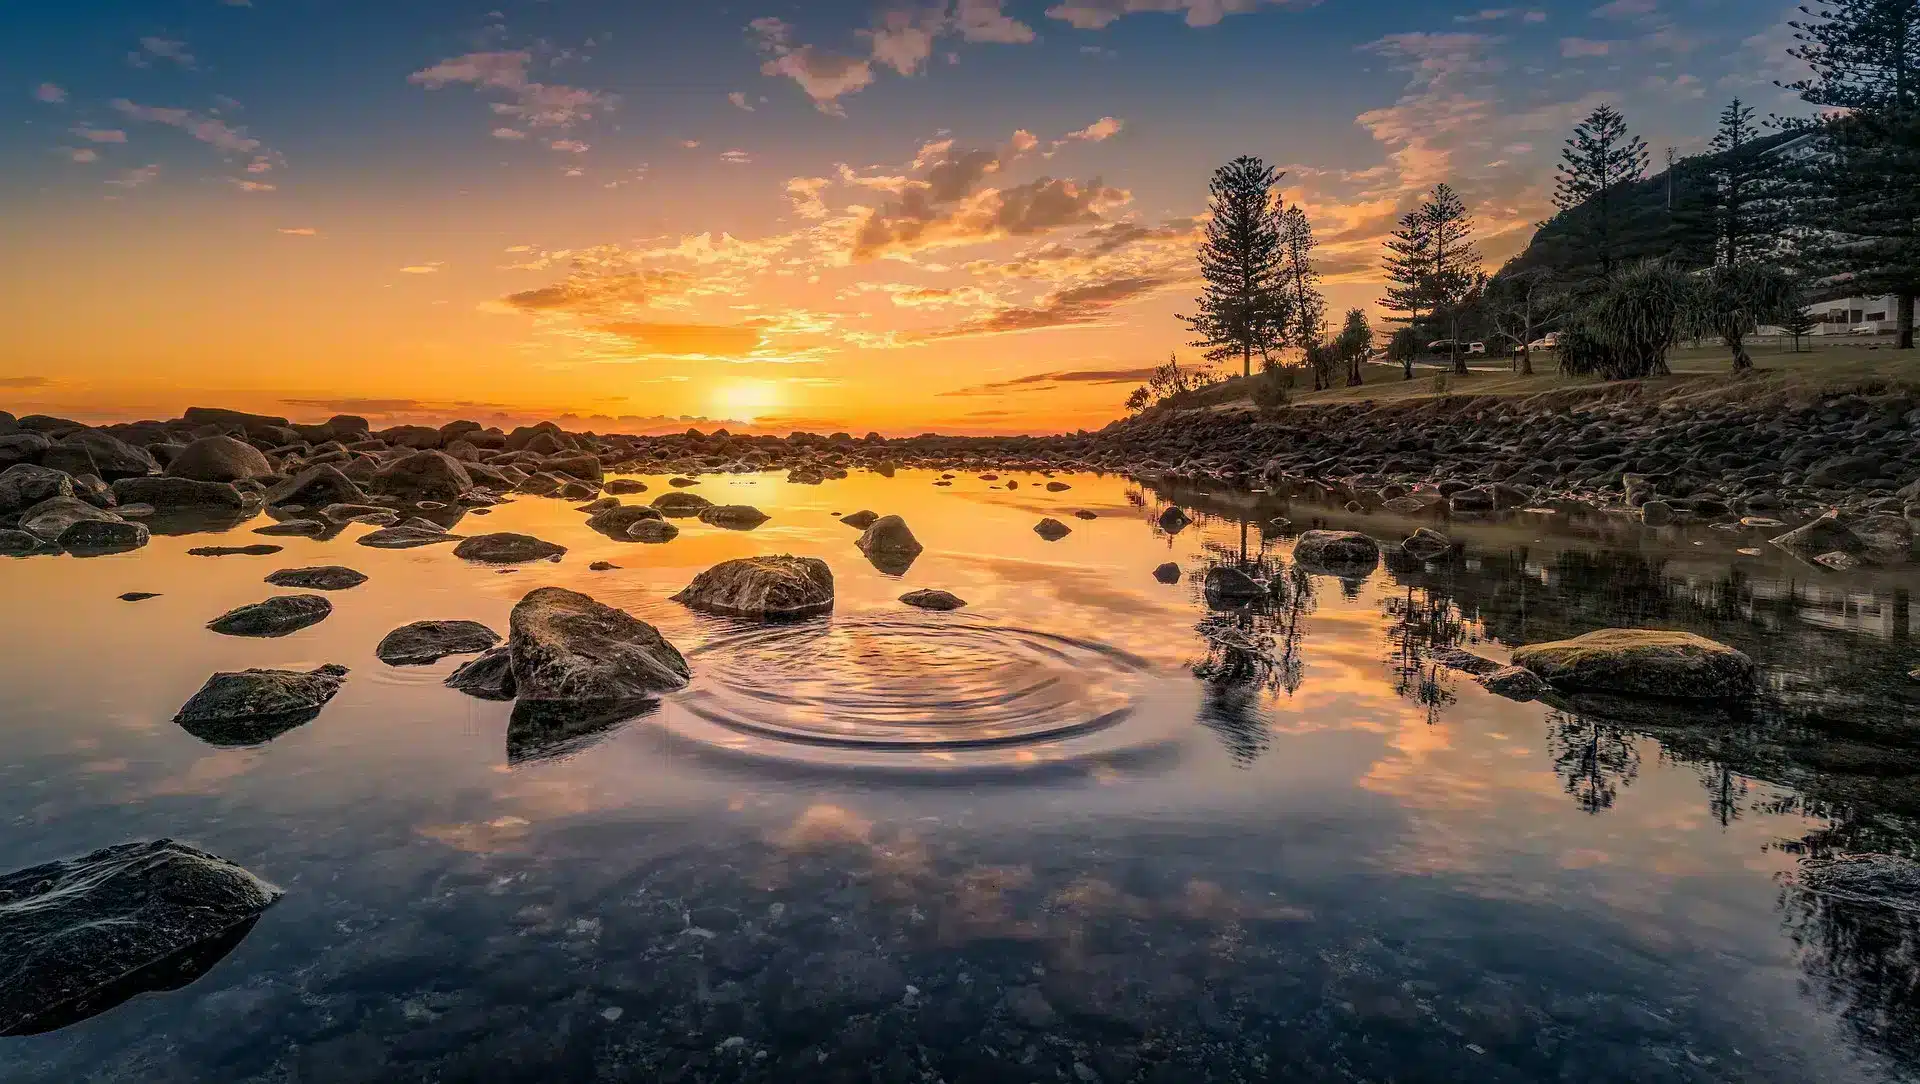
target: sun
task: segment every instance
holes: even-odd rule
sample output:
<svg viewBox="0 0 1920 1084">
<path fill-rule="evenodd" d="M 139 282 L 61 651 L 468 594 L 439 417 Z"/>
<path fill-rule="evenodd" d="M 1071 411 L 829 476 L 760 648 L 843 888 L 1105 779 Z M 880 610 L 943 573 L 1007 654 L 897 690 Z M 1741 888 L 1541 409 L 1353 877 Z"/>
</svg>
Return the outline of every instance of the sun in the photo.
<svg viewBox="0 0 1920 1084">
<path fill-rule="evenodd" d="M 752 422 L 782 406 L 784 401 L 781 390 L 777 384 L 764 380 L 736 380 L 716 386 L 712 394 L 712 403 L 717 414 L 721 417 L 746 422 Z"/>
</svg>

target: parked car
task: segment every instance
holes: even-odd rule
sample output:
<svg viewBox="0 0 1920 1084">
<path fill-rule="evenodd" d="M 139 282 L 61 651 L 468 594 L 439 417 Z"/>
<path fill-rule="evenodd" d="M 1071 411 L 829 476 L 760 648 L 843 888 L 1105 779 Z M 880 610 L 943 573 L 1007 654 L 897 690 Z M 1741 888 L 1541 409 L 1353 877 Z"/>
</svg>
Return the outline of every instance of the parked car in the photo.
<svg viewBox="0 0 1920 1084">
<path fill-rule="evenodd" d="M 1485 356 L 1487 352 L 1485 342 L 1463 342 L 1459 344 L 1461 354 L 1467 356 Z M 1428 349 L 1431 354 L 1451 356 L 1453 352 L 1454 340 L 1438 340 L 1429 344 Z"/>
<path fill-rule="evenodd" d="M 1553 350 L 1558 348 L 1559 342 L 1558 332 L 1551 332 L 1528 344 L 1528 350 Z"/>
<path fill-rule="evenodd" d="M 1862 324 L 1850 328 L 1847 334 L 1851 336 L 1870 336 L 1880 334 L 1879 326 L 1875 324 Z"/>
</svg>

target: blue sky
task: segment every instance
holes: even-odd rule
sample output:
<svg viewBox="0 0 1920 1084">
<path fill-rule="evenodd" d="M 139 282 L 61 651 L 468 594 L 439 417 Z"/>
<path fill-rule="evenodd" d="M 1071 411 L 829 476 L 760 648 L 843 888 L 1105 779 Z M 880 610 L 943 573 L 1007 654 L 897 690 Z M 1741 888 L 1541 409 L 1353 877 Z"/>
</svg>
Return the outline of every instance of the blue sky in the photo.
<svg viewBox="0 0 1920 1084">
<path fill-rule="evenodd" d="M 1720 106 L 1737 94 L 1768 112 L 1793 108 L 1770 81 L 1789 75 L 1787 5 L 1745 0 L 1559 0 L 1508 7 L 1398 0 L 917 0 L 901 3 L 416 2 L 15 0 L 0 17 L 0 66 L 18 81 L 0 100 L 1 201 L 22 255 L 7 272 L 28 316 L 0 391 L 77 414 L 157 411 L 181 396 L 380 402 L 399 415 L 468 406 L 620 417 L 749 415 L 772 424 L 896 416 L 903 427 L 1030 428 L 1111 417 L 1126 392 L 1118 378 L 1185 346 L 1175 314 L 1192 298 L 1191 243 L 1211 167 L 1241 152 L 1286 164 L 1288 195 L 1313 215 L 1332 304 L 1367 306 L 1378 293 L 1378 243 L 1389 222 L 1442 179 L 1467 195 L 1491 269 L 1546 215 L 1557 148 L 1579 116 L 1607 100 L 1656 148 L 1701 149 Z"/>
</svg>

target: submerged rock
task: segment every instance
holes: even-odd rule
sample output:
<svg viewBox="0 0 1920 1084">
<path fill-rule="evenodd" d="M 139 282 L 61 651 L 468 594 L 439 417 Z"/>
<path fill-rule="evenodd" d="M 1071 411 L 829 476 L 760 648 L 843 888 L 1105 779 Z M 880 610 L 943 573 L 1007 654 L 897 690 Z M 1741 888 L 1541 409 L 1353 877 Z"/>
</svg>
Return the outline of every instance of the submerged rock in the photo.
<svg viewBox="0 0 1920 1084">
<path fill-rule="evenodd" d="M 258 745 L 315 718 L 323 706 L 337 693 L 349 671 L 343 666 L 328 664 L 308 672 L 257 669 L 215 673 L 176 714 L 174 721 L 203 741 L 220 746 Z"/>
<path fill-rule="evenodd" d="M 1402 542 L 1402 549 L 1408 554 L 1419 560 L 1427 561 L 1436 559 L 1454 550 L 1456 544 L 1444 535 L 1427 528 L 1420 528 Z"/>
<path fill-rule="evenodd" d="M 1514 651 L 1513 662 L 1534 672 L 1558 689 L 1681 699 L 1723 699 L 1744 697 L 1752 692 L 1755 673 L 1753 660 L 1738 650 L 1691 633 L 1640 629 L 1607 629 L 1566 640 L 1525 646 Z"/>
<path fill-rule="evenodd" d="M 318 623 L 331 614 L 331 602 L 322 595 L 302 594 L 271 597 L 261 602 L 236 608 L 209 622 L 206 627 L 212 631 L 226 635 L 256 637 L 276 637 L 283 636 Z"/>
<path fill-rule="evenodd" d="M 582 594 L 548 586 L 528 593 L 511 613 L 509 640 L 516 695 L 521 700 L 577 703 L 636 700 L 684 687 L 690 681 L 690 670 L 682 654 L 651 625 Z"/>
<path fill-rule="evenodd" d="M 161 596 L 158 592 L 130 591 L 117 596 L 120 601 L 134 602 L 142 601 Z"/>
<path fill-rule="evenodd" d="M 1057 481 L 1049 481 L 1044 488 L 1049 492 L 1064 492 L 1072 488 L 1069 484 Z"/>
<path fill-rule="evenodd" d="M 443 683 L 449 687 L 481 699 L 501 701 L 514 699 L 516 690 L 513 675 L 511 650 L 506 644 L 488 649 L 475 658 L 460 665 Z"/>
<path fill-rule="evenodd" d="M 1771 544 L 1810 555 L 1837 552 L 1857 554 L 1866 549 L 1864 541 L 1840 522 L 1838 510 L 1831 510 L 1818 518 L 1800 527 L 1770 539 Z"/>
<path fill-rule="evenodd" d="M 1308 570 L 1342 576 L 1362 576 L 1372 572 L 1379 560 L 1379 548 L 1372 538 L 1358 532 L 1311 530 L 1300 534 L 1294 553 L 1295 561 Z"/>
<path fill-rule="evenodd" d="M 673 524 L 661 519 L 643 519 L 634 523 L 626 530 L 625 538 L 636 542 L 655 544 L 669 541 L 678 536 L 679 529 Z"/>
<path fill-rule="evenodd" d="M 168 839 L 108 847 L 74 859 L 33 866 L 0 878 L 0 1037 L 38 1034 L 86 1019 L 144 992 L 179 989 L 205 973 L 243 939 L 261 913 L 284 893 L 229 861 Z"/>
<path fill-rule="evenodd" d="M 376 647 L 376 656 L 391 666 L 433 664 L 446 656 L 484 652 L 501 642 L 500 636 L 485 625 L 468 620 L 414 622 L 394 630 L 385 636 Z"/>
<path fill-rule="evenodd" d="M 1490 692 L 1517 701 L 1532 701 L 1551 691 L 1549 684 L 1530 670 L 1518 665 L 1502 667 L 1478 677 L 1479 683 Z"/>
<path fill-rule="evenodd" d="M 690 608 L 716 614 L 761 620 L 802 618 L 829 612 L 834 604 L 834 580 L 828 564 L 817 558 L 802 558 L 789 555 L 770 555 L 730 560 L 699 573 L 690 585 L 671 598 Z"/>
<path fill-rule="evenodd" d="M 662 494 L 652 502 L 652 507 L 665 516 L 679 518 L 695 517 L 707 509 L 713 507 L 713 502 L 699 495 L 683 491 L 675 491 Z"/>
<path fill-rule="evenodd" d="M 936 589 L 919 589 L 900 596 L 899 601 L 917 608 L 935 611 L 950 611 L 959 609 L 967 605 L 966 601 L 947 591 Z"/>
<path fill-rule="evenodd" d="M 873 511 L 864 509 L 840 518 L 840 523 L 863 531 L 874 524 L 880 517 Z"/>
<path fill-rule="evenodd" d="M 634 479 L 617 478 L 606 482 L 603 488 L 606 493 L 617 495 L 628 495 L 646 492 L 649 488 L 645 483 Z"/>
<path fill-rule="evenodd" d="M 470 537 L 458 543 L 454 551 L 456 557 L 483 563 L 504 564 L 531 562 L 563 556 L 567 551 L 566 547 L 523 534 L 504 532 Z"/>
<path fill-rule="evenodd" d="M 1166 562 L 1154 569 L 1153 576 L 1160 584 L 1171 585 L 1179 583 L 1182 575 L 1180 567 L 1175 562 Z"/>
<path fill-rule="evenodd" d="M 716 505 L 701 512 L 699 516 L 700 520 L 711 525 L 734 530 L 751 530 L 767 521 L 770 517 L 759 509 L 746 505 Z"/>
<path fill-rule="evenodd" d="M 1042 518 L 1032 529 L 1043 539 L 1050 542 L 1059 540 L 1072 533 L 1072 528 L 1057 520 L 1050 517 Z"/>
<path fill-rule="evenodd" d="M 1477 676 L 1485 676 L 1504 669 L 1504 665 L 1463 649 L 1453 648 L 1436 652 L 1433 656 L 1434 661 L 1445 667 Z"/>
<path fill-rule="evenodd" d="M 318 537 L 333 529 L 332 525 L 320 520 L 306 519 L 289 519 L 255 528 L 252 533 L 267 536 Z"/>
<path fill-rule="evenodd" d="M 211 557 L 228 556 L 232 555 L 263 556 L 282 552 L 284 547 L 271 544 L 252 544 L 241 546 L 209 546 L 192 548 L 187 551 L 188 555 Z"/>
</svg>

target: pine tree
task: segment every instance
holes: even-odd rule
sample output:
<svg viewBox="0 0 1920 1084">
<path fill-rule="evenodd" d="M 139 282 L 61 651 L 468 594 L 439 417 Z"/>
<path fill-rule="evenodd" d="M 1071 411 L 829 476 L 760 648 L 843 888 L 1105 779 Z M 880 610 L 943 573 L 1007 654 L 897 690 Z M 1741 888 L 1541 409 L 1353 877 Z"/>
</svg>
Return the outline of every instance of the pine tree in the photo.
<svg viewBox="0 0 1920 1084">
<path fill-rule="evenodd" d="M 1581 122 L 1566 142 L 1553 201 L 1561 212 L 1572 217 L 1604 280 L 1612 277 L 1615 265 L 1615 247 L 1619 225 L 1614 193 L 1619 187 L 1641 179 L 1650 161 L 1644 140 L 1628 134 L 1623 116 L 1609 105 L 1602 105 Z"/>
<path fill-rule="evenodd" d="M 1754 121 L 1754 110 L 1736 97 L 1722 112 L 1710 150 L 1722 160 L 1710 176 L 1715 263 L 1725 266 L 1739 265 L 1769 253 L 1774 246 L 1769 227 L 1774 217 L 1766 214 L 1771 193 L 1766 190 L 1771 158 L 1753 153 L 1752 143 L 1761 135 Z"/>
<path fill-rule="evenodd" d="M 1373 332 L 1365 310 L 1354 307 L 1346 313 L 1343 326 L 1336 340 L 1337 353 L 1346 363 L 1346 386 L 1362 386 L 1364 365 L 1372 353 L 1374 344 Z"/>
<path fill-rule="evenodd" d="M 1449 185 L 1442 183 L 1435 188 L 1431 197 L 1421 210 L 1429 240 L 1430 260 L 1426 293 L 1436 318 L 1446 320 L 1449 332 L 1453 370 L 1457 375 L 1466 375 L 1468 371 L 1459 340 L 1460 319 L 1469 302 L 1486 280 L 1481 270 L 1481 258 L 1472 240 L 1473 222 L 1463 202 Z"/>
<path fill-rule="evenodd" d="M 1412 339 L 1418 339 L 1422 313 L 1428 308 L 1433 256 L 1432 234 L 1428 221 L 1418 209 L 1403 216 L 1397 229 L 1392 232 L 1386 246 L 1385 274 L 1390 284 L 1386 295 L 1378 304 L 1389 313 L 1403 313 L 1405 316 L 1390 316 L 1388 320 L 1406 325 L 1394 336 L 1397 340 L 1402 332 Z M 1403 379 L 1413 379 L 1413 353 L 1402 350 L 1397 352 L 1403 365 Z"/>
<path fill-rule="evenodd" d="M 1194 316 L 1181 315 L 1198 339 L 1190 345 L 1203 349 L 1209 362 L 1239 357 L 1245 376 L 1251 376 L 1254 353 L 1268 359 L 1285 341 L 1288 307 L 1281 277 L 1282 254 L 1280 220 L 1272 193 L 1282 174 L 1255 156 L 1242 156 L 1216 170 L 1209 185 L 1211 217 L 1198 258 L 1205 285 Z"/>
<path fill-rule="evenodd" d="M 1319 275 L 1312 265 L 1311 254 L 1316 245 L 1310 221 L 1303 208 L 1294 205 L 1281 212 L 1279 222 L 1281 256 L 1280 279 L 1289 314 L 1286 340 L 1306 352 L 1314 378 L 1314 391 L 1331 384 L 1327 374 L 1311 364 L 1313 354 L 1324 336 L 1325 301 L 1318 289 Z"/>
<path fill-rule="evenodd" d="M 1798 44 L 1788 54 L 1812 68 L 1812 76 L 1785 86 L 1825 112 L 1808 126 L 1821 138 L 1821 153 L 1806 161 L 1806 218 L 1818 231 L 1809 238 L 1812 262 L 1824 276 L 1859 294 L 1891 293 L 1898 298 L 1899 348 L 1914 347 L 1914 297 L 1920 293 L 1920 148 L 1920 0 L 1830 0 L 1807 21 L 1792 22 Z"/>
</svg>

